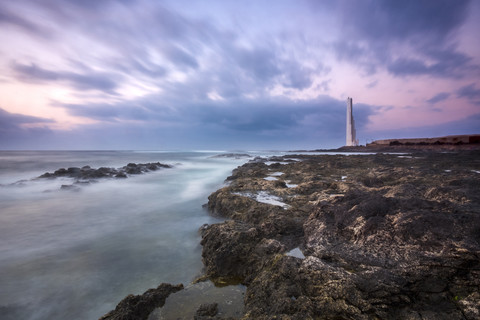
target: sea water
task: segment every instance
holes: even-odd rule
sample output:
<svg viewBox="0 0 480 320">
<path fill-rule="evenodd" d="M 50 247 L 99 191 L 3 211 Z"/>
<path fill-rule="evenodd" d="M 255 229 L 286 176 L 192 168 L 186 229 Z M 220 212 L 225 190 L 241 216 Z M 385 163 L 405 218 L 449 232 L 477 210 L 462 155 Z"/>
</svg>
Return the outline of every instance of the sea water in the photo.
<svg viewBox="0 0 480 320">
<path fill-rule="evenodd" d="M 230 158 L 211 158 L 218 152 L 182 152 L 48 151 L 0 151 L 0 314 L 2 319 L 95 319 L 115 308 L 116 304 L 128 294 L 139 294 L 164 282 L 187 285 L 202 272 L 200 237 L 198 230 L 203 224 L 219 222 L 202 209 L 210 193 L 221 187 L 225 178 L 230 175 L 231 170 L 249 160 Z M 173 168 L 131 176 L 126 179 L 102 179 L 74 190 L 61 190 L 61 184 L 70 184 L 74 181 L 67 178 L 30 180 L 46 172 L 52 172 L 60 168 L 90 166 L 95 169 L 102 166 L 118 168 L 131 163 L 158 162 L 173 165 Z"/>
</svg>

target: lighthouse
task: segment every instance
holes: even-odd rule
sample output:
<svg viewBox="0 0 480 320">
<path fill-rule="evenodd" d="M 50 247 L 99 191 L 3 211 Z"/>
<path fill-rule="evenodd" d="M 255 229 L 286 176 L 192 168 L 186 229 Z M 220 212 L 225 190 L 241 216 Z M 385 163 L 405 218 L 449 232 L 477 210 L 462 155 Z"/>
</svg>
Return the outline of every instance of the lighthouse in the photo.
<svg viewBox="0 0 480 320">
<path fill-rule="evenodd" d="M 358 139 L 356 139 L 355 121 L 354 121 L 352 109 L 353 109 L 353 105 L 352 98 L 348 97 L 347 99 L 347 103 L 346 134 L 346 146 L 358 146 Z"/>
</svg>

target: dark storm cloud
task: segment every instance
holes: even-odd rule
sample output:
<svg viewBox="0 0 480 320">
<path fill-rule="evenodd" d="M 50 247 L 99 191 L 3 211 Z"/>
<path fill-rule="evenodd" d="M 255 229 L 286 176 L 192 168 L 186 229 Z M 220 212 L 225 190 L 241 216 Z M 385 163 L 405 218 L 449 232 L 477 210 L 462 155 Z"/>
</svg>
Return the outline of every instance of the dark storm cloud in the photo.
<svg viewBox="0 0 480 320">
<path fill-rule="evenodd" d="M 136 121 L 155 122 L 164 119 L 173 120 L 172 114 L 176 114 L 176 111 L 173 111 L 167 108 L 163 109 L 158 107 L 158 110 L 152 110 L 149 105 L 148 101 L 141 103 L 135 102 L 129 103 L 123 102 L 116 104 L 93 104 L 89 103 L 84 105 L 80 104 L 56 104 L 57 107 L 61 107 L 67 110 L 68 113 L 74 116 L 78 116 L 106 122 L 116 122 L 128 120 Z"/>
<path fill-rule="evenodd" d="M 346 41 L 338 42 L 333 44 L 333 49 L 336 54 L 337 59 L 342 62 L 343 61 L 349 61 L 353 63 L 357 64 L 363 67 L 366 72 L 366 74 L 370 75 L 376 73 L 377 68 L 373 59 L 372 61 L 372 53 L 370 48 L 363 46 L 352 41 L 344 40 Z"/>
<path fill-rule="evenodd" d="M 133 59 L 129 62 L 129 67 L 126 67 L 121 64 L 116 66 L 119 69 L 125 72 L 129 72 L 133 70 L 140 73 L 145 75 L 154 79 L 161 78 L 167 74 L 166 68 L 147 60 Z"/>
<path fill-rule="evenodd" d="M 400 58 L 390 62 L 387 68 L 390 72 L 398 76 L 418 75 L 427 74 L 436 76 L 451 77 L 459 77 L 468 69 L 474 68 L 478 70 L 478 66 L 469 66 L 468 64 L 472 59 L 463 54 L 450 51 L 442 50 L 435 51 L 429 50 L 427 52 L 429 57 L 434 59 L 435 63 L 429 63 L 425 60 L 404 58 Z"/>
<path fill-rule="evenodd" d="M 392 0 L 379 1 L 371 0 L 366 1 L 344 2 L 342 7 L 347 14 L 347 18 L 344 23 L 348 25 L 349 30 L 363 37 L 371 39 L 382 39 L 388 41 L 393 40 L 408 40 L 414 37 L 421 36 L 429 36 L 425 41 L 432 42 L 444 41 L 450 32 L 459 27 L 464 20 L 468 11 L 470 0 L 460 0 L 456 1 L 446 0 L 406 0 L 402 1 Z"/>
<path fill-rule="evenodd" d="M 473 83 L 466 86 L 462 87 L 457 91 L 457 96 L 459 97 L 463 97 L 472 100 L 476 99 L 480 100 L 480 89 L 476 89 L 475 84 L 474 85 Z"/>
<path fill-rule="evenodd" d="M 169 61 L 173 63 L 177 66 L 186 66 L 195 69 L 196 69 L 200 66 L 196 60 L 191 54 L 184 50 L 176 46 L 170 46 L 165 50 L 166 52 L 166 56 L 168 57 Z"/>
<path fill-rule="evenodd" d="M 478 66 L 472 66 L 470 57 L 458 51 L 455 44 L 450 43 L 450 35 L 457 31 L 466 19 L 471 0 L 452 1 L 448 0 L 417 0 L 397 1 L 393 0 L 377 1 L 344 1 L 339 6 L 343 19 L 342 27 L 349 40 L 334 43 L 334 49 L 339 60 L 347 60 L 360 65 L 366 70 L 367 74 L 374 74 L 378 66 L 385 66 L 389 72 L 397 76 L 407 76 L 430 75 L 444 77 L 457 77 L 461 76 L 473 68 L 478 70 Z M 405 54 L 404 46 L 409 48 Z"/>
<path fill-rule="evenodd" d="M 126 4 L 135 2 L 135 0 L 104 0 L 100 1 L 96 0 L 69 0 L 65 1 L 68 2 L 80 7 L 91 9 L 96 9 L 102 6 L 116 2 L 119 3 Z"/>
<path fill-rule="evenodd" d="M 312 77 L 315 73 L 315 70 L 308 68 L 303 67 L 297 64 L 292 64 L 287 70 L 285 79 L 282 83 L 285 87 L 297 89 L 301 90 L 307 88 L 309 88 L 312 84 Z"/>
<path fill-rule="evenodd" d="M 25 146 L 21 144 L 27 141 L 35 141 L 36 143 L 41 142 L 42 138 L 52 133 L 53 132 L 44 125 L 55 122 L 55 121 L 49 119 L 12 113 L 0 108 L 0 149 L 11 149 L 24 148 Z M 33 128 L 23 127 L 23 125 L 36 125 Z M 30 149 L 35 148 L 31 144 Z M 41 144 L 37 144 L 38 147 Z"/>
<path fill-rule="evenodd" d="M 68 83 L 73 87 L 79 90 L 99 90 L 109 92 L 113 92 L 113 90 L 117 88 L 117 83 L 111 79 L 118 77 L 117 75 L 107 74 L 89 71 L 87 74 L 83 74 L 66 71 L 53 71 L 39 67 L 34 64 L 26 65 L 14 63 L 11 68 L 16 72 L 19 79 L 28 82 L 49 82 L 64 81 Z"/>
<path fill-rule="evenodd" d="M 136 120 L 141 122 L 144 129 L 153 130 L 164 127 L 177 127 L 177 134 L 191 132 L 192 138 L 199 135 L 204 136 L 214 137 L 217 132 L 222 132 L 239 140 L 246 136 L 261 140 L 267 137 L 273 141 L 284 136 L 295 136 L 299 138 L 318 138 L 320 134 L 325 139 L 343 137 L 345 124 L 345 102 L 336 100 L 327 96 L 323 96 L 313 100 L 295 102 L 284 98 L 268 98 L 256 100 L 242 99 L 233 99 L 229 101 L 212 101 L 207 99 L 193 103 L 187 99 L 175 101 L 162 101 L 157 95 L 125 103 L 114 105 L 61 105 L 71 114 L 115 124 L 118 120 Z M 355 111 L 355 116 L 359 130 L 365 127 L 368 122 L 368 117 L 374 113 L 374 107 L 368 105 L 358 104 Z"/>
<path fill-rule="evenodd" d="M 200 86 L 189 89 L 204 95 L 213 89 L 223 97 L 233 97 L 254 93 L 262 93 L 278 84 L 288 88 L 302 90 L 311 87 L 314 75 L 325 74 L 327 69 L 318 61 L 318 69 L 314 66 L 305 67 L 301 60 L 293 55 L 279 55 L 284 49 L 285 44 L 267 40 L 249 47 L 242 46 L 237 40 L 241 37 L 240 31 L 234 31 L 223 28 L 211 21 L 184 16 L 160 3 L 142 2 L 140 7 L 133 7 L 124 6 L 124 1 L 70 1 L 61 3 L 56 0 L 46 0 L 42 6 L 32 1 L 32 6 L 37 6 L 46 12 L 50 22 L 63 27 L 58 30 L 81 35 L 93 39 L 109 50 L 118 55 L 118 59 L 108 57 L 96 56 L 94 63 L 101 66 L 110 73 L 96 73 L 89 70 L 71 71 L 42 68 L 41 64 L 14 65 L 14 69 L 24 81 L 48 82 L 53 81 L 65 82 L 79 90 L 97 89 L 112 93 L 123 80 L 119 75 L 123 73 L 162 88 L 173 90 L 183 97 L 183 85 L 176 89 L 162 78 L 179 71 L 188 72 L 188 83 Z M 123 19 L 121 15 L 113 16 L 110 12 L 125 14 L 128 9 L 128 15 Z M 141 6 L 149 13 L 141 12 L 141 19 L 137 20 Z M 205 68 L 205 60 L 210 63 L 214 59 L 214 63 Z"/>
<path fill-rule="evenodd" d="M 431 98 L 425 101 L 429 102 L 427 103 L 435 104 L 435 103 L 443 101 L 447 99 L 450 95 L 451 94 L 444 92 L 442 92 L 437 94 Z"/>
<path fill-rule="evenodd" d="M 256 48 L 251 50 L 247 50 L 238 48 L 233 48 L 232 52 L 234 55 L 235 63 L 236 61 L 238 67 L 244 71 L 248 76 L 264 81 L 266 81 L 280 74 L 280 71 L 277 65 L 277 59 L 274 51 L 263 48 Z"/>
<path fill-rule="evenodd" d="M 17 128 L 23 124 L 30 124 L 49 123 L 53 123 L 54 121 L 50 119 L 36 117 L 19 114 L 11 113 L 1 108 L 0 109 L 0 129 L 13 128 Z"/>
<path fill-rule="evenodd" d="M 43 38 L 48 37 L 48 33 L 42 27 L 37 24 L 14 13 L 13 13 L 6 8 L 0 8 L 0 26 L 5 27 L 5 25 L 15 26 L 16 27 L 22 29 L 27 32 L 35 36 L 39 36 Z"/>
</svg>

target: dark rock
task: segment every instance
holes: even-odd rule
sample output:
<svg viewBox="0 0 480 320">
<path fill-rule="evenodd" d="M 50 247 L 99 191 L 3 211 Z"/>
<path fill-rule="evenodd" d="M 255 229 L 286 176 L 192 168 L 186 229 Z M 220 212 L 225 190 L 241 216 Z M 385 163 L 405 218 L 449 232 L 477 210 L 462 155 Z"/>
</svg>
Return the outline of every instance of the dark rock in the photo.
<svg viewBox="0 0 480 320">
<path fill-rule="evenodd" d="M 171 168 L 171 166 L 159 162 L 155 163 L 140 164 L 130 163 L 128 165 L 118 169 L 105 167 L 101 167 L 97 169 L 94 169 L 89 166 L 84 166 L 81 168 L 75 167 L 71 167 L 67 169 L 61 168 L 52 173 L 45 173 L 36 179 L 45 179 L 43 178 L 53 179 L 59 177 L 66 177 L 76 179 L 75 184 L 92 182 L 96 179 L 107 178 L 127 178 L 127 174 L 135 175 L 144 173 L 150 171 L 155 171 L 161 168 Z"/>
<path fill-rule="evenodd" d="M 61 185 L 61 188 L 59 189 L 63 190 L 74 191 L 78 191 L 80 190 L 78 186 L 72 185 Z"/>
<path fill-rule="evenodd" d="M 255 265 L 251 264 L 255 261 L 253 257 L 255 247 L 257 246 L 259 240 L 258 235 L 258 230 L 246 224 L 230 221 L 226 223 L 210 225 L 201 231 L 202 235 L 202 241 L 201 243 L 204 247 L 202 254 L 204 264 L 206 268 L 206 272 L 216 279 L 228 279 L 244 279 Z"/>
<path fill-rule="evenodd" d="M 166 298 L 172 293 L 176 292 L 183 289 L 183 284 L 175 285 L 163 283 L 155 289 L 150 289 L 141 295 L 129 295 L 122 300 L 116 307 L 116 308 L 100 318 L 100 320 L 146 320 L 152 311 L 156 308 L 162 307 L 165 303 Z"/>
<path fill-rule="evenodd" d="M 151 163 L 152 164 L 147 164 L 146 166 L 148 170 L 154 171 L 158 170 L 159 166 L 158 168 L 157 164 Z"/>
<path fill-rule="evenodd" d="M 142 172 L 142 168 L 137 166 L 128 166 L 124 168 L 125 172 L 128 174 L 141 174 Z"/>
<path fill-rule="evenodd" d="M 251 155 L 244 153 L 226 153 L 224 154 L 220 154 L 210 157 L 213 158 L 232 158 L 237 159 L 246 158 L 250 158 L 251 156 Z"/>
<path fill-rule="evenodd" d="M 39 178 L 46 178 L 50 179 L 55 178 L 55 175 L 51 173 L 45 172 L 47 173 L 45 173 L 38 177 Z"/>
<path fill-rule="evenodd" d="M 217 315 L 218 311 L 218 304 L 216 303 L 212 303 L 208 304 L 204 304 L 200 305 L 200 306 L 196 312 L 194 318 L 196 320 L 211 319 L 211 317 L 213 317 Z"/>
<path fill-rule="evenodd" d="M 276 158 L 275 169 L 284 173 L 277 182 L 263 180 L 271 171 L 259 158 L 234 170 L 228 180 L 230 184 L 210 195 L 206 207 L 213 213 L 233 220 L 202 227 L 202 255 L 207 275 L 213 280 L 239 279 L 248 286 L 245 298 L 245 319 L 407 319 L 478 319 L 480 314 L 480 196 L 480 175 L 471 173 L 480 170 L 478 161 L 480 153 L 467 151 L 455 153 L 425 153 L 399 157 L 395 154 L 316 156 L 294 156 L 302 161 L 284 164 L 284 157 Z M 260 203 L 247 195 L 260 192 L 272 193 L 289 205 L 288 209 L 270 204 Z M 285 255 L 286 251 L 301 246 L 305 259 Z M 286 188 L 282 179 L 299 185 L 295 188 Z"/>
<path fill-rule="evenodd" d="M 67 169 L 67 172 L 70 177 L 75 177 L 80 175 L 81 173 L 81 169 L 77 167 L 71 167 Z"/>
<path fill-rule="evenodd" d="M 53 175 L 58 177 L 59 176 L 64 176 L 68 175 L 68 171 L 64 168 L 61 168 L 57 170 L 53 173 Z"/>
</svg>

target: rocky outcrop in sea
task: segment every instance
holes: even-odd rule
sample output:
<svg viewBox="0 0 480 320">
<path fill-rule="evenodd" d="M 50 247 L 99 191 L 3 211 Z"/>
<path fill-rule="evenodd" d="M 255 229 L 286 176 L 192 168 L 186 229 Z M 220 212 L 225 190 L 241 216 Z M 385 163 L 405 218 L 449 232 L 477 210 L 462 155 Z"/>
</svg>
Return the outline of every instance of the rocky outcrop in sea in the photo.
<svg viewBox="0 0 480 320">
<path fill-rule="evenodd" d="M 77 190 L 78 185 L 82 185 L 97 181 L 98 179 L 113 178 L 126 178 L 130 175 L 137 175 L 152 171 L 156 171 L 163 168 L 171 168 L 171 166 L 157 162 L 155 163 L 146 163 L 142 164 L 130 163 L 120 168 L 102 167 L 95 169 L 87 165 L 80 168 L 79 167 L 61 168 L 51 173 L 47 172 L 36 178 L 38 180 L 44 179 L 67 178 L 71 178 L 75 180 L 72 184 L 65 184 L 61 186 L 61 190 Z"/>
<path fill-rule="evenodd" d="M 480 154 L 477 150 L 449 153 L 425 152 L 406 154 L 291 156 L 272 159 L 257 159 L 238 168 L 227 180 L 229 184 L 211 195 L 206 206 L 213 214 L 227 218 L 225 222 L 201 227 L 205 274 L 217 284 L 242 283 L 248 286 L 245 296 L 245 319 L 480 319 L 480 175 Z"/>
</svg>

